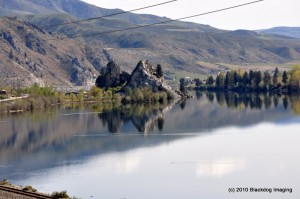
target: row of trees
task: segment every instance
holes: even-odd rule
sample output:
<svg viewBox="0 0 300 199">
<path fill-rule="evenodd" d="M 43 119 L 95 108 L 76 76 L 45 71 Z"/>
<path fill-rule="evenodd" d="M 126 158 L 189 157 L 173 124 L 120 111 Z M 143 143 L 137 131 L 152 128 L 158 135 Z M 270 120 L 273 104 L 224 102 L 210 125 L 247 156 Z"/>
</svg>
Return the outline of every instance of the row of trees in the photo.
<svg viewBox="0 0 300 199">
<path fill-rule="evenodd" d="M 196 88 L 201 89 L 229 90 L 238 91 L 253 90 L 257 91 L 264 90 L 262 91 L 280 90 L 284 89 L 289 90 L 300 90 L 300 66 L 295 66 L 289 73 L 286 71 L 280 72 L 277 67 L 272 75 L 269 71 L 261 72 L 263 71 L 255 71 L 251 70 L 248 72 L 246 71 L 244 72 L 240 70 L 236 71 L 229 71 L 226 73 L 219 73 L 214 80 L 214 76 L 209 76 L 206 81 L 200 81 L 200 79 L 195 79 Z M 186 86 L 181 79 L 180 88 Z"/>
</svg>

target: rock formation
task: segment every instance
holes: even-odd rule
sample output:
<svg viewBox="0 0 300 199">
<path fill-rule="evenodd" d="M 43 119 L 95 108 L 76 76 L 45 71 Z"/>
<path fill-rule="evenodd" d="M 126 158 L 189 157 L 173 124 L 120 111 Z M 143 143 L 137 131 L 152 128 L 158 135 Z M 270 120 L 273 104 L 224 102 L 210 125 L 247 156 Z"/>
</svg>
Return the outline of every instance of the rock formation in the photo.
<svg viewBox="0 0 300 199">
<path fill-rule="evenodd" d="M 112 61 L 108 63 L 106 68 L 104 68 L 101 75 L 97 78 L 96 82 L 96 86 L 102 88 L 106 89 L 114 87 L 122 86 L 126 83 L 125 87 L 131 88 L 132 90 L 138 88 L 142 89 L 148 87 L 154 92 L 167 92 L 171 94 L 176 99 L 185 99 L 191 97 L 188 94 L 182 93 L 171 88 L 164 80 L 163 76 L 159 77 L 156 73 L 156 71 L 151 64 L 147 61 L 140 61 L 136 67 L 133 71 L 131 75 L 125 72 L 121 72 L 119 65 Z"/>
<path fill-rule="evenodd" d="M 125 72 L 122 72 L 121 74 L 120 66 L 113 61 L 112 61 L 108 63 L 106 68 L 105 68 L 97 79 L 96 82 L 96 86 L 98 87 L 107 89 L 113 87 L 121 86 L 128 80 L 129 76 L 129 74 Z"/>
<path fill-rule="evenodd" d="M 176 98 L 180 98 L 180 97 L 168 84 L 164 82 L 164 77 L 158 77 L 156 74 L 155 70 L 152 66 L 148 61 L 140 61 L 136 67 L 131 74 L 126 86 L 127 86 L 133 89 L 138 88 L 142 88 L 149 87 L 154 91 L 162 91 L 169 92 Z"/>
</svg>

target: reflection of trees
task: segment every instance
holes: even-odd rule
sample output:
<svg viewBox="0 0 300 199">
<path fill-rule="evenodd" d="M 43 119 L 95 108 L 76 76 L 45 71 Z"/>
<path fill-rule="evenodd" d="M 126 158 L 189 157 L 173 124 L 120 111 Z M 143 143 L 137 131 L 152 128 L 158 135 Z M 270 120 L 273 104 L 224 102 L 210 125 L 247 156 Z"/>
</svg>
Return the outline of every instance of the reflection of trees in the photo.
<svg viewBox="0 0 300 199">
<path fill-rule="evenodd" d="M 264 94 L 264 103 L 265 107 L 267 110 L 270 109 L 270 108 L 272 104 L 272 99 L 269 94 Z"/>
<path fill-rule="evenodd" d="M 300 97 L 298 96 L 291 96 L 290 99 L 291 107 L 292 109 L 296 115 L 300 115 Z"/>
<path fill-rule="evenodd" d="M 109 132 L 114 133 L 120 132 L 120 130 L 124 123 L 132 122 L 139 132 L 147 133 L 155 130 L 156 126 L 160 131 L 163 130 L 164 120 L 164 113 L 171 108 L 168 106 L 164 106 L 160 104 L 151 105 L 139 104 L 131 105 L 124 106 L 101 113 L 98 114 L 99 119 L 102 121 L 103 125 L 108 127 Z"/>
<path fill-rule="evenodd" d="M 273 101 L 274 107 L 276 107 L 277 108 L 279 104 L 279 97 L 276 93 L 273 97 Z"/>
<path fill-rule="evenodd" d="M 202 96 L 202 92 L 200 91 L 196 91 L 196 96 L 198 100 L 200 100 Z"/>
<path fill-rule="evenodd" d="M 214 93 L 210 92 L 208 92 L 207 91 L 206 96 L 211 103 L 215 102 L 214 101 Z"/>
<path fill-rule="evenodd" d="M 180 103 L 181 110 L 184 110 L 186 105 L 186 101 L 184 99 L 184 101 Z"/>
<path fill-rule="evenodd" d="M 215 96 L 217 103 L 222 107 L 225 103 L 229 109 L 246 109 L 248 108 L 253 109 L 257 109 L 261 110 L 263 107 L 267 110 L 271 109 L 273 105 L 276 109 L 280 104 L 281 99 L 282 101 L 282 106 L 286 109 L 288 108 L 289 104 L 290 103 L 291 103 L 291 107 L 294 111 L 296 114 L 300 114 L 300 100 L 299 96 L 293 96 L 277 94 L 267 93 L 259 94 L 261 93 L 249 93 L 243 94 L 231 92 L 206 92 L 205 95 L 209 102 L 213 102 Z"/>
<path fill-rule="evenodd" d="M 224 92 L 216 92 L 216 97 L 217 103 L 221 105 L 222 107 L 225 103 L 225 101 Z"/>
<path fill-rule="evenodd" d="M 288 99 L 286 95 L 285 97 L 283 97 L 282 101 L 283 99 L 283 105 L 286 110 L 288 107 Z"/>
</svg>

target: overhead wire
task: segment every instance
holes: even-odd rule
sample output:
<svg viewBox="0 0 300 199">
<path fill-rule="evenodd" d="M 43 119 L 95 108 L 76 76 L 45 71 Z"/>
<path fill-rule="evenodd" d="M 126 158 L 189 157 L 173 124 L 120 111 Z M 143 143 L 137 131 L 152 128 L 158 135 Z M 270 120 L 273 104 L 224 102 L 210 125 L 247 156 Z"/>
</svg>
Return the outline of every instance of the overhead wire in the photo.
<svg viewBox="0 0 300 199">
<path fill-rule="evenodd" d="M 110 17 L 124 14 L 136 11 L 138 11 L 146 9 L 163 5 L 173 3 L 179 0 L 170 0 L 172 1 L 168 1 L 143 7 L 130 10 L 126 11 L 123 11 L 111 14 L 98 17 L 96 17 L 85 19 L 79 20 L 63 23 L 47 25 L 38 26 L 42 28 L 50 27 L 54 27 L 59 26 L 72 24 L 84 22 L 94 20 L 106 18 Z"/>
<path fill-rule="evenodd" d="M 89 37 L 100 35 L 113 33 L 120 32 L 137 29 L 144 28 L 146 27 L 159 25 L 169 23 L 183 20 L 197 17 L 211 14 L 224 11 L 233 9 L 246 6 L 253 4 L 260 3 L 258 2 L 262 2 L 265 0 L 257 0 L 255 1 L 254 1 L 237 5 L 220 9 L 215 10 L 203 13 L 193 15 L 185 17 L 163 21 L 149 24 L 141 25 L 136 26 L 122 29 L 108 31 L 100 32 L 92 34 L 80 35 L 70 36 L 65 38 L 53 39 L 49 39 L 45 41 L 52 40 L 60 40 L 77 38 L 84 37 L 82 38 Z"/>
</svg>

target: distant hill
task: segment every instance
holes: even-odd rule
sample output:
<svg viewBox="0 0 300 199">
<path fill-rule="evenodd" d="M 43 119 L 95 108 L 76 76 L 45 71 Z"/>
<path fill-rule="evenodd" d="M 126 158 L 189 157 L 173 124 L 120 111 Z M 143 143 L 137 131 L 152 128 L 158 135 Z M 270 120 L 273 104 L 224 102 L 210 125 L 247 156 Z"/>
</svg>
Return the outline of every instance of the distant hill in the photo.
<svg viewBox="0 0 300 199">
<path fill-rule="evenodd" d="M 257 31 L 261 33 L 273 34 L 282 35 L 295 38 L 300 38 L 300 27 L 276 27 L 274 28 L 262 30 Z"/>
<path fill-rule="evenodd" d="M 253 37 L 257 37 L 260 35 L 254 31 L 244 30 L 236 30 L 234 31 L 229 31 L 225 34 L 235 36 L 242 36 Z"/>
<path fill-rule="evenodd" d="M 88 18 L 95 17 L 117 13 L 123 11 L 119 9 L 108 9 L 97 7 L 93 5 L 84 2 L 80 0 L 8 0 L 0 0 L 0 15 L 5 16 L 9 15 L 12 16 L 20 14 L 48 14 L 61 13 L 68 14 L 75 17 L 83 19 Z M 140 14 L 140 15 L 135 14 L 131 13 L 126 13 L 128 14 L 118 15 L 112 18 L 124 20 L 131 23 L 136 24 L 152 23 L 165 20 L 164 18 L 153 15 Z"/>
</svg>

